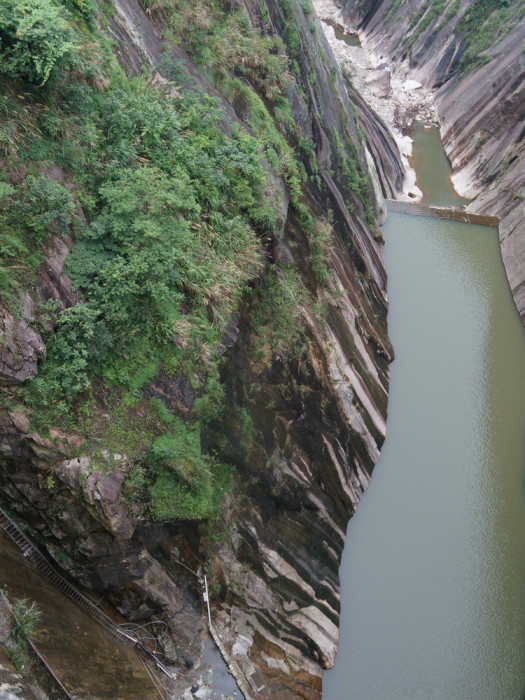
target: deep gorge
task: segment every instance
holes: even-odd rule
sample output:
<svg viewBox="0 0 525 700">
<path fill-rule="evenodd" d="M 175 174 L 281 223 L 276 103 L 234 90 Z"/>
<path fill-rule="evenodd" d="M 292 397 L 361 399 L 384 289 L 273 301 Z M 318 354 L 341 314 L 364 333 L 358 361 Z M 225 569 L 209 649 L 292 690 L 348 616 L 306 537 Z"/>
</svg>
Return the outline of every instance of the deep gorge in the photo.
<svg viewBox="0 0 525 700">
<path fill-rule="evenodd" d="M 204 609 L 196 583 L 181 564 L 205 570 L 210 579 L 214 622 L 263 698 L 320 698 L 323 670 L 332 666 L 337 648 L 340 605 L 339 567 L 347 525 L 369 480 L 385 437 L 389 366 L 394 354 L 386 330 L 387 294 L 380 228 L 385 216 L 383 197 L 394 198 L 402 188 L 403 170 L 397 145 L 356 93 L 347 88 L 310 3 L 288 0 L 224 4 L 203 0 L 191 7 L 179 0 L 51 3 L 40 1 L 63 42 L 44 65 L 20 59 L 9 38 L 19 0 L 10 0 L 0 14 L 1 141 L 2 305 L 0 384 L 3 392 L 0 502 L 74 581 L 102 595 L 128 621 L 165 620 L 170 633 L 163 641 L 164 659 L 176 669 L 198 664 L 205 636 Z M 487 132 L 486 143 L 509 161 L 493 200 L 480 196 L 472 206 L 502 216 L 502 249 L 519 241 L 522 182 L 518 133 L 501 148 L 501 131 Z M 348 3 L 344 13 L 369 41 L 386 42 L 387 26 L 371 22 L 386 3 Z M 520 123 L 522 68 L 515 82 L 506 123 Z M 454 133 L 445 126 L 444 143 L 455 168 Z M 521 287 L 506 266 L 519 309 Z M 480 193 L 487 169 L 472 180 Z M 521 21 L 508 35 L 509 45 L 523 28 Z M 170 689 L 176 698 L 183 692 L 184 682 Z M 453 125 L 462 119 L 454 112 L 445 112 Z M 28 30 L 26 50 L 36 50 Z M 60 5 L 63 25 L 52 15 Z M 490 77 L 491 62 L 478 69 Z"/>
</svg>

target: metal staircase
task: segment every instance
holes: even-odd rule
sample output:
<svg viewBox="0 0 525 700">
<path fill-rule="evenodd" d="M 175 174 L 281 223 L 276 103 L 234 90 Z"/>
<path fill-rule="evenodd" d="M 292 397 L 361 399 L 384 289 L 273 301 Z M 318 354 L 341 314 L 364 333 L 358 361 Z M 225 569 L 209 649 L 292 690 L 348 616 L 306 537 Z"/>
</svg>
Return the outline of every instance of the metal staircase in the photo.
<svg viewBox="0 0 525 700">
<path fill-rule="evenodd" d="M 119 627 L 101 610 L 91 601 L 60 575 L 40 552 L 31 541 L 19 528 L 16 523 L 0 508 L 0 526 L 9 539 L 21 550 L 24 556 L 30 560 L 39 574 L 53 585 L 98 623 L 103 626 L 106 630 L 119 639 L 135 644 L 140 641 L 139 637 Z"/>
</svg>

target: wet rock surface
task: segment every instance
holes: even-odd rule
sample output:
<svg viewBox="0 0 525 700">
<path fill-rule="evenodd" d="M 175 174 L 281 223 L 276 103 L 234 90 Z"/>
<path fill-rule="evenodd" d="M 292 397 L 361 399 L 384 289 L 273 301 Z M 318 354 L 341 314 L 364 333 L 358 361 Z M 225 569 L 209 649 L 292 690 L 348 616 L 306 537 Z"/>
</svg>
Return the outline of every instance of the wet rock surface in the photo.
<svg viewBox="0 0 525 700">
<path fill-rule="evenodd" d="M 32 638 L 54 672 L 75 699 L 82 700 L 103 700 L 111 698 L 126 700 L 147 700 L 159 697 L 142 665 L 131 647 L 117 642 L 113 637 L 34 571 L 31 565 L 10 542 L 4 539 L 3 534 L 0 538 L 0 568 L 3 585 L 7 587 L 8 594 L 14 598 L 24 596 L 30 601 L 36 603 L 41 613 L 41 620 L 35 627 Z M 33 696 L 22 694 L 25 699 Z"/>
</svg>

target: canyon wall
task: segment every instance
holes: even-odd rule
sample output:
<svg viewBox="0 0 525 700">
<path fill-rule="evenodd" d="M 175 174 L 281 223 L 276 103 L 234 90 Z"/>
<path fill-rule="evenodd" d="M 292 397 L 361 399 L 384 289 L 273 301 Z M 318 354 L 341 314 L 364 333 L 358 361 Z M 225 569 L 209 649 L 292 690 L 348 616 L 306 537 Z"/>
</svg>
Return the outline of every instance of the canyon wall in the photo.
<svg viewBox="0 0 525 700">
<path fill-rule="evenodd" d="M 0 381 L 4 408 L 0 420 L 1 502 L 72 578 L 89 589 L 103 592 L 129 621 L 164 618 L 171 636 L 162 642 L 167 660 L 177 664 L 198 663 L 203 641 L 202 604 L 194 577 L 179 562 L 194 570 L 205 566 L 211 581 L 213 618 L 222 636 L 264 698 L 321 698 L 323 669 L 332 667 L 337 647 L 340 600 L 338 571 L 347 523 L 367 485 L 385 435 L 389 361 L 393 355 L 386 331 L 386 277 L 381 258 L 382 239 L 373 215 L 382 212 L 381 193 L 374 191 L 362 142 L 343 82 L 313 9 L 307 3 L 245 0 L 236 6 L 256 33 L 274 39 L 277 50 L 287 55 L 288 67 L 279 103 L 242 74 L 233 87 L 226 74 L 208 71 L 166 30 L 166 3 L 139 5 L 133 0 L 118 0 L 97 19 L 128 79 L 143 75 L 151 86 L 175 96 L 185 83 L 221 102 L 224 113 L 221 127 L 228 135 L 240 127 L 253 136 L 257 119 L 268 119 L 262 137 L 272 128 L 288 145 L 281 158 L 298 160 L 301 189 L 267 156 L 265 186 L 278 225 L 259 234 L 265 268 L 249 282 L 241 303 L 227 318 L 220 347 L 220 382 L 225 399 L 221 409 L 201 424 L 202 451 L 234 466 L 233 486 L 215 520 L 153 516 L 147 496 L 151 453 L 131 450 L 127 441 L 119 451 L 107 437 L 116 414 L 128 437 L 162 429 L 149 401 L 153 398 L 178 419 L 188 422 L 204 390 L 205 371 L 188 376 L 168 370 L 162 365 L 110 413 L 108 397 L 115 396 L 107 373 L 92 378 L 89 396 L 81 393 L 71 415 L 42 430 L 25 389 L 46 366 L 46 344 L 65 310 L 82 304 L 82 285 L 73 285 L 66 262 L 75 236 L 55 231 L 33 284 L 23 290 L 19 315 L 3 310 Z M 81 227 L 89 221 L 89 198 L 80 198 L 66 166 L 53 165 L 40 172 L 72 193 Z M 22 149 L 3 169 L 12 186 L 24 186 L 27 171 L 38 167 Z M 393 154 L 392 172 L 381 175 L 383 192 L 390 195 L 401 175 Z M 81 413 L 89 413 L 90 432 L 82 431 Z M 384 133 L 378 130 L 374 157 L 377 161 Z M 284 99 L 291 118 L 277 118 Z M 367 114 L 366 130 L 371 139 L 373 115 Z M 51 300 L 54 304 L 51 316 L 40 311 Z M 320 263 L 316 247 L 324 241 L 324 256 Z M 167 53 L 172 72 L 162 66 Z"/>
<path fill-rule="evenodd" d="M 459 194 L 474 199 L 467 209 L 500 218 L 499 232 L 503 259 L 513 296 L 521 318 L 525 319 L 525 165 L 524 153 L 525 91 L 525 58 L 522 50 L 525 38 L 524 3 L 519 1 L 509 3 L 437 2 L 422 4 L 414 1 L 401 3 L 376 0 L 346 0 L 343 14 L 351 26 L 358 27 L 364 42 L 375 58 L 391 61 L 394 66 L 407 71 L 407 76 L 434 90 L 444 146 L 454 171 L 453 182 Z"/>
</svg>

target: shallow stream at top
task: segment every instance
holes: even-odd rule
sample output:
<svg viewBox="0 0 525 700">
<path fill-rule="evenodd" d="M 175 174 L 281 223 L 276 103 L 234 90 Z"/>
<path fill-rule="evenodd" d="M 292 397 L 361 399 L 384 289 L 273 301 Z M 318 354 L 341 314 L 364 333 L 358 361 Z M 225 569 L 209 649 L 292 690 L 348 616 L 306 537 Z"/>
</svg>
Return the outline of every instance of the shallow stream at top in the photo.
<svg viewBox="0 0 525 700">
<path fill-rule="evenodd" d="M 390 309 L 387 323 L 396 354 L 391 370 L 387 439 L 370 484 L 350 524 L 341 570 L 342 608 L 339 650 L 334 670 L 325 673 L 323 700 L 522 700 L 525 689 L 525 495 L 524 491 L 525 335 L 507 284 L 495 229 L 392 212 L 383 229 Z M 449 166 L 436 133 L 422 129 L 416 133 L 414 163 L 426 204 L 455 205 L 462 203 L 451 187 Z"/>
</svg>

